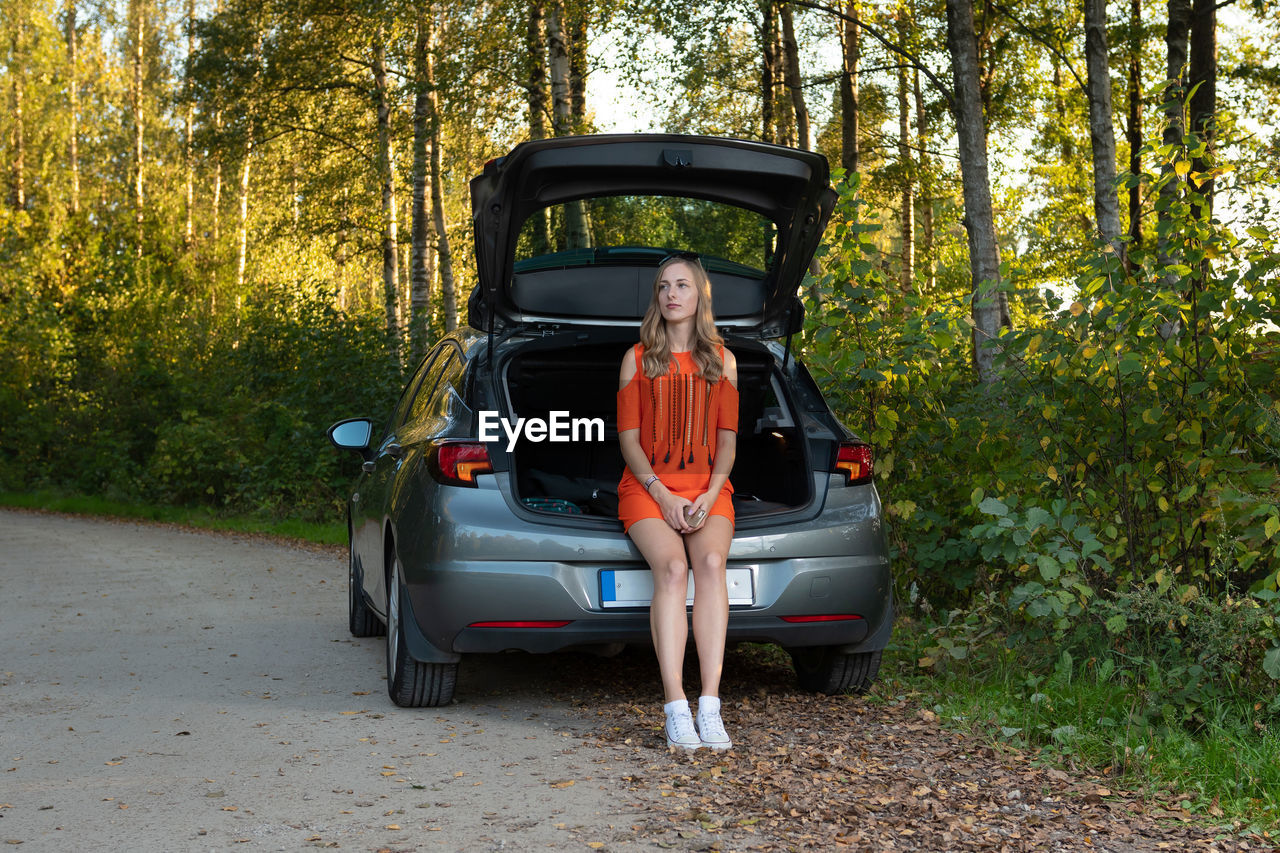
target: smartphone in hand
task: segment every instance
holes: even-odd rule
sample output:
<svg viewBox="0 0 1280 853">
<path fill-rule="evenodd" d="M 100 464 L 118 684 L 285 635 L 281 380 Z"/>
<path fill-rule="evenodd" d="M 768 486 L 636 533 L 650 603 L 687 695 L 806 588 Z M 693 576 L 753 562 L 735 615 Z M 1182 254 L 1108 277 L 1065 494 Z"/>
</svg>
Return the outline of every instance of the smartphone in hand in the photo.
<svg viewBox="0 0 1280 853">
<path fill-rule="evenodd" d="M 705 520 L 707 516 L 707 510 L 704 508 L 688 516 L 687 521 L 690 527 L 695 528 L 699 528 Z"/>
</svg>

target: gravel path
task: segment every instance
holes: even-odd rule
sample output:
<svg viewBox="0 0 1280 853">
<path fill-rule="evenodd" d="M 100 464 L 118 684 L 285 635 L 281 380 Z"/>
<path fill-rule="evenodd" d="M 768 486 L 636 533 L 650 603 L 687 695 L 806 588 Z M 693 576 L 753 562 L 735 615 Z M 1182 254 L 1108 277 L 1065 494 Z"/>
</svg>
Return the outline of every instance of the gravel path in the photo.
<svg viewBox="0 0 1280 853">
<path fill-rule="evenodd" d="M 751 647 L 730 652 L 725 665 L 725 718 L 737 747 L 728 754 L 671 755 L 662 749 L 658 675 L 651 651 L 635 648 L 612 660 L 570 654 L 469 656 L 461 668 L 456 703 L 441 709 L 399 710 L 386 698 L 382 639 L 353 640 L 346 628 L 345 552 L 166 526 L 0 510 L 0 840 L 23 850 L 458 850 L 1107 850 L 1273 850 L 1265 839 L 1240 837 L 1181 812 L 1176 791 L 1163 797 L 1109 789 L 1107 782 L 1031 766 L 1027 757 L 1000 753 L 949 730 L 911 701 L 815 696 L 794 691 L 789 667 Z"/>
<path fill-rule="evenodd" d="M 346 629 L 345 558 L 342 553 L 169 527 L 0 510 L 0 842 L 22 842 L 22 850 L 294 850 L 311 846 L 361 850 L 587 849 L 631 836 L 637 806 L 616 781 L 641 770 L 637 762 L 616 759 L 572 734 L 580 715 L 544 689 L 567 659 L 497 656 L 468 663 L 459 680 L 460 703 L 441 709 L 405 710 L 391 705 L 385 693 L 382 639 L 354 640 Z"/>
</svg>

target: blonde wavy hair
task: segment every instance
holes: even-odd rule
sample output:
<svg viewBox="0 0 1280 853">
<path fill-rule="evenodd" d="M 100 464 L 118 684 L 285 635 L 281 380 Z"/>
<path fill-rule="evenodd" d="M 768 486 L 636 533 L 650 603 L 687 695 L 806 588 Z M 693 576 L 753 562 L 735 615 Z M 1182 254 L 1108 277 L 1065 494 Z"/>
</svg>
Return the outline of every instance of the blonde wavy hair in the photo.
<svg viewBox="0 0 1280 853">
<path fill-rule="evenodd" d="M 715 384 L 723 377 L 723 363 L 719 352 L 724 340 L 716 328 L 712 305 L 711 283 L 708 276 L 697 257 L 674 256 L 662 261 L 655 275 L 650 302 L 640 326 L 640 338 L 644 347 L 643 368 L 645 375 L 651 379 L 669 373 L 672 359 L 665 321 L 659 303 L 659 283 L 668 267 L 677 263 L 684 263 L 691 271 L 693 283 L 698 293 L 692 356 L 699 372 L 707 382 Z"/>
</svg>

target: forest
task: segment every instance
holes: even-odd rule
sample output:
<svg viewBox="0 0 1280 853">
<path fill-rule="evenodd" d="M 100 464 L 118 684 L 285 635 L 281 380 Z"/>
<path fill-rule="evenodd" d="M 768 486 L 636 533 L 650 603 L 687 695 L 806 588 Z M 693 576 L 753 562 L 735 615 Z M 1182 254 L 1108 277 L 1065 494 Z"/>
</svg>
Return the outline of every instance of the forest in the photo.
<svg viewBox="0 0 1280 853">
<path fill-rule="evenodd" d="M 1012 741 L 1131 769 L 1156 733 L 1204 733 L 1229 716 L 1233 732 L 1274 743 L 1280 718 L 1280 410 L 1276 162 L 1280 162 L 1280 6 L 1275 0 L 1028 0 L 717 0 L 677 5 L 641 0 L 326 0 L 2 0 L 0 21 L 0 490 L 8 496 L 48 492 L 316 521 L 338 520 L 355 464 L 329 451 L 323 429 L 342 416 L 386 414 L 424 347 L 462 322 L 475 275 L 467 180 L 523 140 L 583 133 L 653 131 L 738 137 L 818 150 L 830 160 L 841 200 L 802 292 L 806 329 L 794 343 L 843 421 L 876 447 L 876 477 L 891 530 L 899 607 L 921 627 L 906 643 L 913 667 L 938 680 L 1004 673 L 1013 697 L 1044 696 L 1086 678 L 1102 703 L 1125 703 L 1089 725 L 997 726 Z M 1219 787 L 1275 811 L 1275 779 L 1249 772 Z"/>
</svg>

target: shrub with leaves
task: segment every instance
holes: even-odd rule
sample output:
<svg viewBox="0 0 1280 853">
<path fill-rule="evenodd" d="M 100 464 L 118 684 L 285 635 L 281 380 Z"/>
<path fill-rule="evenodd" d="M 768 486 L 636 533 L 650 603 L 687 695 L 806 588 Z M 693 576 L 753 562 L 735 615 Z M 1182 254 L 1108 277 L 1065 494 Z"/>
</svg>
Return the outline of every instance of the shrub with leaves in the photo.
<svg viewBox="0 0 1280 853">
<path fill-rule="evenodd" d="M 1146 152 L 1172 165 L 1164 174 L 1135 177 L 1161 199 L 1158 240 L 1121 258 L 1107 245 L 1081 259 L 1071 292 L 1020 293 L 1011 274 L 1003 286 L 1024 312 L 1017 329 L 983 345 L 995 348 L 1001 378 L 986 386 L 974 381 L 970 361 L 967 294 L 904 292 L 879 269 L 856 179 L 843 182 L 818 285 L 822 306 L 812 306 L 803 341 L 805 358 L 841 416 L 877 448 L 877 476 L 891 527 L 900 593 L 914 591 L 934 606 L 1005 619 L 1013 642 L 1098 645 L 1173 621 L 1185 643 L 1161 646 L 1159 657 L 1181 661 L 1164 674 L 1180 684 L 1173 693 L 1183 710 L 1197 704 L 1217 678 L 1256 685 L 1259 673 L 1280 676 L 1275 614 L 1280 552 L 1280 388 L 1276 369 L 1280 348 L 1275 275 L 1279 259 L 1271 233 L 1254 227 L 1240 237 L 1204 213 L 1200 176 L 1183 167 L 1206 152 L 1162 145 Z M 959 659 L 982 632 L 972 619 L 951 619 L 928 664 Z M 1205 646 L 1201 631 L 1243 631 L 1224 648 Z"/>
</svg>

